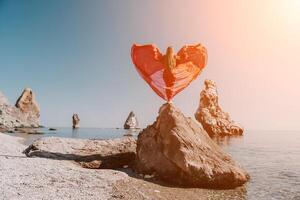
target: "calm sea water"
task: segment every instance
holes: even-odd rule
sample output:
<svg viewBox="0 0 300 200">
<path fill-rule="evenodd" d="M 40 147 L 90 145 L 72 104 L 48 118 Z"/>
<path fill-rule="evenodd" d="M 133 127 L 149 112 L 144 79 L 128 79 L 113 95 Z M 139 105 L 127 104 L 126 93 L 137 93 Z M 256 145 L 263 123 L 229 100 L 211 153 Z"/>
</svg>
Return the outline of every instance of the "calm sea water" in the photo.
<svg viewBox="0 0 300 200">
<path fill-rule="evenodd" d="M 226 195 L 219 199 L 238 199 L 261 200 L 300 200 L 300 131 L 246 131 L 244 136 L 232 138 L 224 138 L 217 140 L 220 146 L 245 168 L 250 174 L 251 178 L 250 182 L 246 184 L 245 191 L 237 196 L 226 198 Z M 18 134 L 21 136 L 25 137 L 27 141 L 25 142 L 28 144 L 38 137 L 53 136 L 79 138 L 93 138 L 104 139 L 122 137 L 127 134 L 131 134 L 136 137 L 139 131 L 128 131 L 121 129 L 110 129 L 82 128 L 73 130 L 69 128 L 58 128 L 57 131 L 49 131 L 45 129 L 40 130 L 46 133 L 43 135 L 36 135 Z M 216 196 L 220 193 L 216 191 Z"/>
<path fill-rule="evenodd" d="M 300 200 L 300 131 L 247 131 L 243 137 L 231 138 L 225 138 L 217 142 L 237 161 L 250 173 L 251 179 L 249 183 L 246 186 L 247 194 L 245 199 L 256 200 Z"/>
<path fill-rule="evenodd" d="M 140 130 L 139 129 L 135 130 L 114 129 L 110 128 L 80 128 L 76 129 L 68 128 L 55 128 L 58 130 L 52 131 L 51 131 L 47 128 L 41 128 L 37 131 L 44 133 L 42 134 L 31 134 L 17 133 L 9 134 L 7 135 L 12 135 L 20 137 L 25 138 L 25 144 L 28 145 L 32 143 L 35 140 L 42 137 L 48 137 L 52 136 L 57 137 L 73 138 L 94 139 L 111 139 L 118 138 L 126 136 L 131 135 L 136 138 Z"/>
</svg>

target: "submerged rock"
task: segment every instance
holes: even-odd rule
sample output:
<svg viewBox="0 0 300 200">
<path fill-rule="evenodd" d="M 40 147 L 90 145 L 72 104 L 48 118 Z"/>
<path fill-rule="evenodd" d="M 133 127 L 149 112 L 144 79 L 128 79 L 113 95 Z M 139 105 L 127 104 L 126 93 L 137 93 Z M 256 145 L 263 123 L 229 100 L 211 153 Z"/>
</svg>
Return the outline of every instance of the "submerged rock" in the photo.
<svg viewBox="0 0 300 200">
<path fill-rule="evenodd" d="M 156 121 L 141 132 L 138 137 L 137 144 L 137 156 L 135 168 L 138 173 L 145 174 L 154 174 L 159 177 L 168 182 L 185 186 L 212 188 L 232 188 L 243 185 L 249 178 L 248 173 L 244 170 L 228 155 L 217 145 L 197 123 L 190 118 L 185 117 L 180 110 L 175 107 L 170 103 L 166 103 L 161 107 Z"/>
<path fill-rule="evenodd" d="M 0 103 L 0 126 L 3 127 L 8 128 L 25 127 L 38 128 L 39 126 L 39 121 L 40 111 L 38 106 L 35 100 L 33 91 L 31 89 L 27 88 L 28 89 L 25 89 L 20 97 L 17 101 L 16 106 L 9 105 L 8 103 Z"/>
<path fill-rule="evenodd" d="M 134 138 L 130 137 L 119 138 L 110 140 L 100 140 L 78 139 L 71 138 L 49 137 L 44 137 L 46 138 L 41 138 L 35 141 L 23 152 L 29 157 L 34 157 L 32 156 L 49 158 L 61 160 L 72 160 L 78 162 L 82 166 L 86 168 L 103 168 L 110 169 L 121 168 L 125 165 L 130 165 L 134 162 L 136 153 L 136 141 Z"/>
<path fill-rule="evenodd" d="M 78 115 L 79 114 L 73 114 L 72 119 L 72 125 L 73 129 L 76 128 L 80 127 L 79 126 L 80 119 Z"/>
<path fill-rule="evenodd" d="M 126 120 L 124 124 L 124 129 L 134 129 L 138 128 L 138 121 L 133 111 L 132 110 L 129 114 L 129 115 Z"/>
<path fill-rule="evenodd" d="M 35 134 L 44 134 L 44 133 L 35 128 L 15 128 L 14 132 L 16 133 L 20 133 Z"/>
<path fill-rule="evenodd" d="M 205 80 L 205 87 L 202 91 L 200 95 L 200 101 L 199 106 L 195 114 L 195 118 L 201 123 L 203 127 L 211 137 L 215 136 L 242 135 L 244 131 L 242 127 L 231 119 L 228 113 L 224 112 L 219 105 L 217 88 L 215 82 L 211 80 Z"/>
</svg>

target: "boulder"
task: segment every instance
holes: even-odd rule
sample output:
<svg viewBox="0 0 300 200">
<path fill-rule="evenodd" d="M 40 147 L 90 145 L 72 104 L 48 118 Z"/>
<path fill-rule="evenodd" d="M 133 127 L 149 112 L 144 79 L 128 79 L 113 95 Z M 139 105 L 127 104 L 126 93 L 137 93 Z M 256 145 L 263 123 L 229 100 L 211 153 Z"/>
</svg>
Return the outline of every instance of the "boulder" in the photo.
<svg viewBox="0 0 300 200">
<path fill-rule="evenodd" d="M 29 157 L 41 157 L 62 160 L 70 160 L 78 162 L 82 166 L 86 168 L 103 168 L 110 169 L 121 168 L 125 165 L 130 165 L 134 162 L 136 153 L 136 140 L 131 137 L 126 137 L 108 140 L 75 139 L 73 138 L 49 137 L 45 137 L 37 140 L 31 145 L 23 152 Z"/>
<path fill-rule="evenodd" d="M 16 104 L 16 106 L 13 106 L 7 103 L 0 104 L 0 126 L 11 129 L 12 128 L 21 127 L 25 127 L 38 128 L 39 126 L 39 108 L 35 100 L 33 91 L 32 90 L 27 88 L 23 92 Z"/>
<path fill-rule="evenodd" d="M 215 82 L 211 80 L 205 80 L 205 88 L 201 92 L 200 97 L 200 101 L 199 106 L 195 114 L 195 118 L 201 123 L 203 127 L 211 137 L 219 136 L 242 135 L 244 130 L 239 124 L 235 122 L 230 118 L 229 114 L 223 111 L 220 106 L 218 100 L 218 96 L 217 87 Z"/>
<path fill-rule="evenodd" d="M 124 129 L 134 129 L 138 128 L 138 121 L 133 111 L 131 111 L 128 116 L 124 124 Z"/>
<path fill-rule="evenodd" d="M 78 115 L 79 114 L 73 114 L 72 119 L 72 125 L 73 129 L 76 128 L 80 127 L 79 126 L 80 119 Z"/>
<path fill-rule="evenodd" d="M 249 180 L 249 174 L 243 169 L 211 139 L 198 123 L 191 119 L 186 117 L 172 103 L 166 103 L 160 108 L 159 115 L 154 123 L 142 131 L 138 134 L 137 147 L 137 157 L 135 166 L 135 170 L 141 174 L 147 174 L 154 175 L 170 183 L 178 185 L 194 187 L 215 188 L 234 188 L 242 185 Z"/>
</svg>

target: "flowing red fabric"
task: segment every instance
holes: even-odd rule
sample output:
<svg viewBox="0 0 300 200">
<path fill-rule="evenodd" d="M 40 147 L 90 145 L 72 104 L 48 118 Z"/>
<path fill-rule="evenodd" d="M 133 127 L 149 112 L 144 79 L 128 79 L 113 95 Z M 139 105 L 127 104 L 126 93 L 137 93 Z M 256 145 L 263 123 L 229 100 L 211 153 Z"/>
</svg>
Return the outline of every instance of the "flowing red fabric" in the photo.
<svg viewBox="0 0 300 200">
<path fill-rule="evenodd" d="M 140 75 L 150 86 L 154 91 L 159 96 L 167 101 L 169 101 L 177 94 L 188 86 L 193 80 L 197 78 L 201 71 L 205 67 L 207 60 L 207 53 L 206 48 L 199 44 L 197 45 L 187 45 L 182 48 L 178 51 L 177 55 L 172 55 L 172 49 L 164 55 L 161 54 L 158 48 L 153 45 L 133 45 L 131 50 L 131 54 L 132 60 L 136 68 Z"/>
</svg>

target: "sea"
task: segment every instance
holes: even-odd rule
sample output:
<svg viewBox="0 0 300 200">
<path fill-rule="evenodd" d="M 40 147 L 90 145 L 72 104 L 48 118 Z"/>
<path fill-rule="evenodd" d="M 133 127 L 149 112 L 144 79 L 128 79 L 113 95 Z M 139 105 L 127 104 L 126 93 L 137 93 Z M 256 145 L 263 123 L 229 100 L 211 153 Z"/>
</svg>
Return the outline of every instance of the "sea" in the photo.
<svg viewBox="0 0 300 200">
<path fill-rule="evenodd" d="M 244 168 L 247 170 L 251 177 L 250 181 L 244 186 L 243 192 L 235 193 L 237 196 L 230 195 L 230 199 L 261 200 L 300 200 L 300 131 L 274 131 L 246 130 L 243 136 L 237 137 L 228 137 L 213 139 Z M 38 138 L 51 136 L 73 138 L 106 139 L 117 138 L 127 136 L 137 137 L 139 130 L 110 129 L 111 128 L 81 128 L 77 129 L 65 128 L 56 128 L 56 131 L 49 131 L 47 127 L 39 130 L 45 134 L 39 135 L 33 135 L 18 133 L 14 133 L 13 135 L 25 138 L 25 143 L 29 144 Z M 221 199 L 228 200 L 224 195 Z"/>
</svg>

